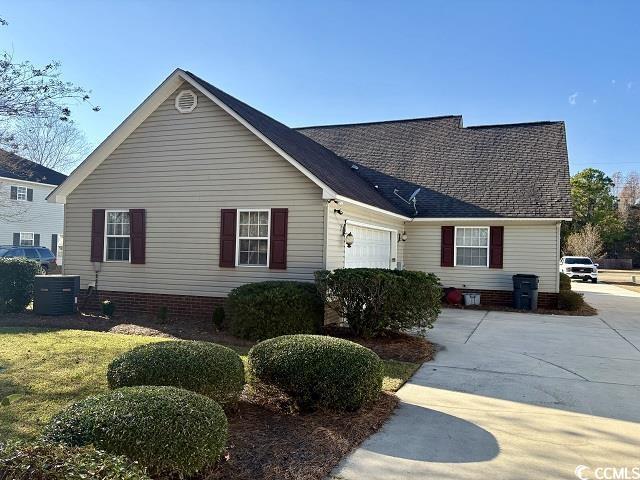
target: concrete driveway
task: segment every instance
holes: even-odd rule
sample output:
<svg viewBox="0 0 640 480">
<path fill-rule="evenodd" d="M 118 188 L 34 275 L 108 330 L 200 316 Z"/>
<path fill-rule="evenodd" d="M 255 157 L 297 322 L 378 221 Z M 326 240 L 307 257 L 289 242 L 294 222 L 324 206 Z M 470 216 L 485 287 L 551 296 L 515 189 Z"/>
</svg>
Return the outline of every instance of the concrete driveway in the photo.
<svg viewBox="0 0 640 480">
<path fill-rule="evenodd" d="M 609 285 L 574 282 L 574 289 L 584 291 L 587 301 L 600 310 L 596 317 L 552 316 L 495 312 L 445 310 L 429 337 L 443 348 L 434 361 L 424 365 L 398 393 L 402 403 L 392 418 L 334 471 L 333 478 L 354 480 L 359 479 L 577 479 L 576 467 L 584 479 L 606 474 L 598 467 L 629 467 L 628 478 L 633 478 L 631 468 L 640 466 L 640 294 Z"/>
</svg>

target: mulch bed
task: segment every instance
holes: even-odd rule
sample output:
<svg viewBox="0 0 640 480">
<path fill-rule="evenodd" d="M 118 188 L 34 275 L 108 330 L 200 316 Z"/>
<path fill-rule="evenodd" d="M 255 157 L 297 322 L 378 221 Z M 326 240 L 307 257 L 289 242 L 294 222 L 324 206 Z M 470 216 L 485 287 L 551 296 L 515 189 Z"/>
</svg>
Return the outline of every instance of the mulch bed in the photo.
<svg viewBox="0 0 640 480">
<path fill-rule="evenodd" d="M 436 353 L 435 346 L 423 337 L 402 333 L 387 331 L 383 335 L 369 339 L 365 339 L 358 337 L 347 327 L 336 325 L 327 325 L 322 329 L 325 334 L 346 339 L 360 344 L 372 350 L 383 359 L 388 360 L 395 360 L 416 363 L 420 363 L 432 360 Z"/>
<path fill-rule="evenodd" d="M 354 413 L 334 412 L 324 410 L 306 414 L 287 413 L 285 407 L 277 402 L 266 401 L 258 394 L 244 393 L 236 412 L 229 415 L 229 425 L 230 435 L 228 443 L 227 454 L 215 469 L 201 478 L 208 480 L 219 480 L 223 479 L 248 480 L 264 479 L 271 480 L 323 480 L 347 453 L 353 450 L 364 440 L 379 429 L 396 407 L 398 400 L 393 394 L 383 393 L 376 402 Z"/>
</svg>

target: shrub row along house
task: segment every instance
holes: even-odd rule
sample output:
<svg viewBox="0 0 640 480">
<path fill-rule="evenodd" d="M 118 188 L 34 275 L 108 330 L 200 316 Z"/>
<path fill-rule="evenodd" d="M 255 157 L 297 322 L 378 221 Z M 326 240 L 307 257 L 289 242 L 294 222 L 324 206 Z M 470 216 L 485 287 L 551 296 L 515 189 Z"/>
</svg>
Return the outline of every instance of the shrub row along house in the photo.
<svg viewBox="0 0 640 480">
<path fill-rule="evenodd" d="M 560 253 L 560 222 L 571 218 L 568 163 L 564 124 L 560 121 L 464 128 L 461 116 L 291 129 L 188 72 L 176 69 L 48 198 L 65 205 L 65 274 L 80 274 L 84 290 L 97 279 L 101 293 L 119 303 L 119 308 L 151 311 L 168 305 L 171 313 L 207 316 L 235 286 L 268 279 L 312 281 L 315 270 L 355 267 L 403 268 L 436 273 L 443 285 L 481 292 L 484 303 L 510 303 L 512 274 L 531 273 L 540 275 L 540 306 L 555 306 L 559 289 L 557 264 Z"/>
<path fill-rule="evenodd" d="M 0 149 L 0 245 L 35 246 L 47 246 L 58 257 L 61 263 L 62 257 L 63 207 L 46 201 L 47 196 L 67 178 L 63 174 L 4 150 Z"/>
</svg>

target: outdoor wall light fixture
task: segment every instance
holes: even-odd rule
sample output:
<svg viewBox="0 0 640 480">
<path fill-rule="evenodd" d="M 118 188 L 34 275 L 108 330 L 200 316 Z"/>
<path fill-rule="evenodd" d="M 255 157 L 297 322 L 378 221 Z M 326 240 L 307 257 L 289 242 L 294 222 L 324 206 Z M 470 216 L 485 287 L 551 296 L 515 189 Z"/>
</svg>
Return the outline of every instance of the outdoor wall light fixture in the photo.
<svg viewBox="0 0 640 480">
<path fill-rule="evenodd" d="M 350 231 L 345 237 L 345 243 L 348 248 L 352 248 L 351 247 L 354 241 L 354 237 L 352 233 Z"/>
<path fill-rule="evenodd" d="M 337 208 L 339 209 L 334 209 L 334 213 L 339 215 L 343 215 L 343 213 L 342 209 L 341 209 Z"/>
<path fill-rule="evenodd" d="M 342 233 L 344 238 L 345 243 L 347 247 L 347 248 L 351 248 L 352 245 L 354 241 L 354 237 L 352 233 L 350 232 L 347 233 L 347 221 L 345 221 L 343 225 Z"/>
<path fill-rule="evenodd" d="M 398 242 L 403 241 L 401 242 L 406 242 L 408 238 L 408 236 L 404 230 L 401 234 L 399 232 L 398 237 Z"/>
</svg>

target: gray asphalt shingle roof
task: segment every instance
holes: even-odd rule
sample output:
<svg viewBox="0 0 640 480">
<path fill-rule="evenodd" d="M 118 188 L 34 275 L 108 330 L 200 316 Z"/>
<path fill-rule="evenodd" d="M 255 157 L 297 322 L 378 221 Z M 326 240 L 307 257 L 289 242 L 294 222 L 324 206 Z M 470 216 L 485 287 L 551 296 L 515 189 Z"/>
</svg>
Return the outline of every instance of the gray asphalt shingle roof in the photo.
<svg viewBox="0 0 640 480">
<path fill-rule="evenodd" d="M 555 122 L 469 127 L 462 127 L 462 116 L 453 116 L 357 124 L 311 127 L 292 129 L 226 93 L 191 73 L 186 72 L 207 90 L 338 194 L 389 211 L 414 217 L 414 209 L 394 194 L 395 190 L 406 199 L 417 187 L 422 188 L 417 197 L 417 217 L 521 217 L 569 218 L 572 214 L 569 193 L 569 174 L 564 123 Z"/>
<path fill-rule="evenodd" d="M 392 193 L 396 188 L 405 199 L 418 187 L 417 206 L 419 217 L 530 217 L 569 218 L 572 214 L 569 192 L 569 173 L 564 122 L 551 122 L 471 127 L 462 128 L 462 118 L 457 116 L 360 124 L 302 128 L 298 130 L 342 157 L 359 165 L 359 174 L 378 187 L 379 192 L 410 215 L 414 210 Z"/>
</svg>

